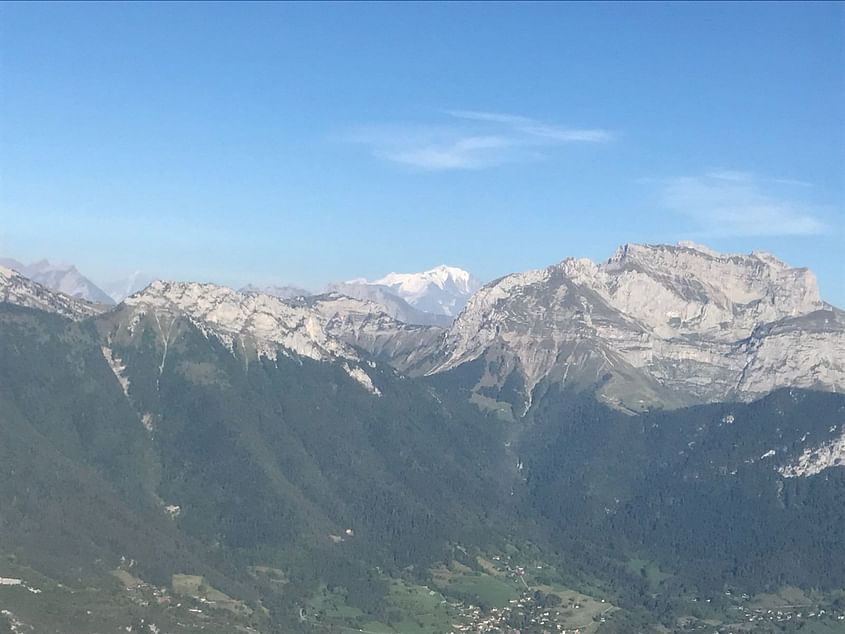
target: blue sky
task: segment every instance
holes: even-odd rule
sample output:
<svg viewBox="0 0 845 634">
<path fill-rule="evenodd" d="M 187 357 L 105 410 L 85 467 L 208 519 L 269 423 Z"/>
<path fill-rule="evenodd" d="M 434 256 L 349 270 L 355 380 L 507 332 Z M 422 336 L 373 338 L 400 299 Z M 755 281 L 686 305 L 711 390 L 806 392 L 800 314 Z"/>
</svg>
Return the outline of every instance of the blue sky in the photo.
<svg viewBox="0 0 845 634">
<path fill-rule="evenodd" d="M 327 281 L 429 268 L 442 262 L 464 267 L 483 279 L 550 264 L 570 255 L 604 259 L 623 242 L 672 242 L 688 238 L 725 251 L 769 250 L 793 265 L 812 267 L 828 300 L 845 307 L 845 4 L 689 4 L 5 4 L 0 5 L 0 254 L 27 260 L 43 257 L 72 262 L 100 282 L 139 269 L 167 278 L 209 280 L 228 284 L 293 282 L 316 289 Z"/>
</svg>

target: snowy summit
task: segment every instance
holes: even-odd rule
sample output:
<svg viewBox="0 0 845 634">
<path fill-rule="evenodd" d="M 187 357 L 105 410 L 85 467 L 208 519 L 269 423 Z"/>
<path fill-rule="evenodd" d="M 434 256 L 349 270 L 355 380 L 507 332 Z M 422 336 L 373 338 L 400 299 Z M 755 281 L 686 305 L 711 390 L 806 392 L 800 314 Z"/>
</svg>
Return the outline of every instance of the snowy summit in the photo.
<svg viewBox="0 0 845 634">
<path fill-rule="evenodd" d="M 453 317 L 458 314 L 473 293 L 481 287 L 481 283 L 465 270 L 455 267 L 441 265 L 432 269 L 417 273 L 398 273 L 392 272 L 375 281 L 355 280 L 349 283 L 379 286 L 401 298 L 418 310 Z"/>
</svg>

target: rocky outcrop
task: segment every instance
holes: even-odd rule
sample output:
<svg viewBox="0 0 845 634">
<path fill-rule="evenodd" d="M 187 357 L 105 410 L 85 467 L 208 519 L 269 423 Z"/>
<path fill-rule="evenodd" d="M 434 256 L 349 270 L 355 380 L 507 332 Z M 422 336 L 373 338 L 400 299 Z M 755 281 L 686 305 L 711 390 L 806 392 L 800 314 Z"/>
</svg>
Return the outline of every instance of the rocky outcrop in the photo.
<svg viewBox="0 0 845 634">
<path fill-rule="evenodd" d="M 525 403 L 530 403 L 533 390 L 543 381 L 594 387 L 605 399 L 626 408 L 754 398 L 779 387 L 805 387 L 836 391 L 845 390 L 845 320 L 842 312 L 821 301 L 813 274 L 805 269 L 792 268 L 768 254 L 755 252 L 749 255 L 720 254 L 690 242 L 677 245 L 624 245 L 601 265 L 585 259 L 568 259 L 546 269 L 511 275 L 489 284 L 476 293 L 448 331 L 432 373 L 448 371 L 472 360 L 485 359 L 495 349 L 495 382 L 502 386 L 515 371 L 523 381 Z"/>
<path fill-rule="evenodd" d="M 59 292 L 81 301 L 108 306 L 115 303 L 111 297 L 84 275 L 73 265 L 59 265 L 53 264 L 47 260 L 43 260 L 27 265 L 10 258 L 0 258 L 0 265 L 14 270 L 31 280 L 36 282 L 54 291 Z"/>
<path fill-rule="evenodd" d="M 50 289 L 28 278 L 9 268 L 0 266 L 0 302 L 4 302 L 58 314 L 73 320 L 79 320 L 102 312 L 101 308 L 90 303 Z"/>
<path fill-rule="evenodd" d="M 348 297 L 334 292 L 309 299 L 309 305 L 322 319 L 326 332 L 344 342 L 364 351 L 375 359 L 385 362 L 403 372 L 420 374 L 430 369 L 444 333 L 443 329 L 438 327 L 405 323 L 396 319 L 386 312 L 381 304 Z"/>
<path fill-rule="evenodd" d="M 845 467 L 845 429 L 840 436 L 818 446 L 805 449 L 793 463 L 782 466 L 777 470 L 785 477 L 807 477 L 816 475 L 827 469 L 834 467 Z M 835 432 L 836 428 L 831 428 L 830 432 Z"/>
<path fill-rule="evenodd" d="M 404 324 L 387 315 L 379 304 L 334 294 L 292 299 L 281 299 L 272 295 L 251 291 L 246 293 L 211 284 L 162 282 L 157 280 L 141 292 L 126 299 L 119 308 L 117 335 L 123 332 L 129 336 L 141 320 L 150 319 L 165 352 L 179 320 L 187 320 L 208 337 L 214 337 L 239 356 L 276 359 L 279 354 L 307 358 L 318 361 L 339 362 L 348 374 L 373 394 L 378 394 L 367 374 L 374 361 L 381 361 L 401 370 L 428 369 L 427 361 L 442 336 L 442 329 Z"/>
<path fill-rule="evenodd" d="M 329 285 L 328 292 L 342 295 L 367 302 L 378 304 L 380 311 L 385 313 L 394 319 L 408 324 L 448 326 L 453 319 L 445 314 L 426 312 L 415 308 L 403 299 L 385 287 L 376 284 L 357 282 L 346 282 L 338 284 Z"/>
<path fill-rule="evenodd" d="M 332 337 L 324 330 L 319 316 L 306 306 L 262 293 L 240 293 L 229 288 L 210 284 L 155 281 L 142 291 L 124 300 L 123 305 L 132 308 L 136 314 L 141 315 L 151 312 L 156 317 L 167 316 L 168 322 L 183 315 L 207 334 L 214 335 L 234 350 L 236 346 L 244 347 L 247 343 L 260 355 L 273 358 L 281 350 L 318 361 L 336 357 L 357 359 L 357 355 L 351 347 Z"/>
</svg>

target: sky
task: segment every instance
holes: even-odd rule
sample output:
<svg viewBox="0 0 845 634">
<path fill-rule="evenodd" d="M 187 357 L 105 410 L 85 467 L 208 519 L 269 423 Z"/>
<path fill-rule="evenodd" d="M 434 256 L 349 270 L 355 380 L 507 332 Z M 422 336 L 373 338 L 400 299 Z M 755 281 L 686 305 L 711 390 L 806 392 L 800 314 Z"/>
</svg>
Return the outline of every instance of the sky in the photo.
<svg viewBox="0 0 845 634">
<path fill-rule="evenodd" d="M 27 261 L 43 258 L 74 263 L 95 281 L 111 281 L 137 269 L 162 278 L 220 282 L 228 285 L 293 283 L 316 290 L 329 281 L 427 269 L 442 263 L 463 267 L 482 280 L 554 263 L 572 255 L 602 261 L 625 242 L 670 243 L 689 239 L 726 252 L 770 251 L 793 266 L 807 266 L 817 274 L 824 299 L 845 308 L 845 3 L 398 4 L 6 3 L 0 4 L 0 255 Z"/>
</svg>

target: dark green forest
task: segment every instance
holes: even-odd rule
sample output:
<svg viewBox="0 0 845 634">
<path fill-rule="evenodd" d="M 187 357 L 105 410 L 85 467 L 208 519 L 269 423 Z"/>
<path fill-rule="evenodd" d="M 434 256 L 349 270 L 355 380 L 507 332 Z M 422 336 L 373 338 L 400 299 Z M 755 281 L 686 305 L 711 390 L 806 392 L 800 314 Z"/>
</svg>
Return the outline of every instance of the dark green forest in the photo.
<svg viewBox="0 0 845 634">
<path fill-rule="evenodd" d="M 123 568 L 152 587 L 170 587 L 174 573 L 202 576 L 206 584 L 247 606 L 238 618 L 263 631 L 319 631 L 322 627 L 302 615 L 320 593 L 342 593 L 345 602 L 372 620 L 397 619 L 390 597 L 395 581 L 429 587 L 434 568 L 455 562 L 481 573 L 476 560 L 515 547 L 556 570 L 546 581 L 599 592 L 624 609 L 602 631 L 627 623 L 670 623 L 688 597 L 737 592 L 775 592 L 787 586 L 832 593 L 845 584 L 845 470 L 836 467 L 809 478 L 784 478 L 776 469 L 801 453 L 807 436 L 818 444 L 845 422 L 845 396 L 784 389 L 753 403 L 729 403 L 631 415 L 605 406 L 591 396 L 542 385 L 527 416 L 508 421 L 471 405 L 462 386 L 476 381 L 471 366 L 431 379 L 410 379 L 379 363 L 372 371 L 380 397 L 366 391 L 338 364 L 279 354 L 276 360 L 230 349 L 183 318 L 174 321 L 165 353 L 158 324 L 148 315 L 129 324 L 121 309 L 77 324 L 46 313 L 0 304 L 0 577 L 25 569 L 55 583 L 98 588 L 115 604 L 122 593 L 111 573 Z M 104 345 L 122 365 L 127 394 L 103 354 Z M 659 583 L 633 561 L 647 561 L 659 575 Z"/>
</svg>

